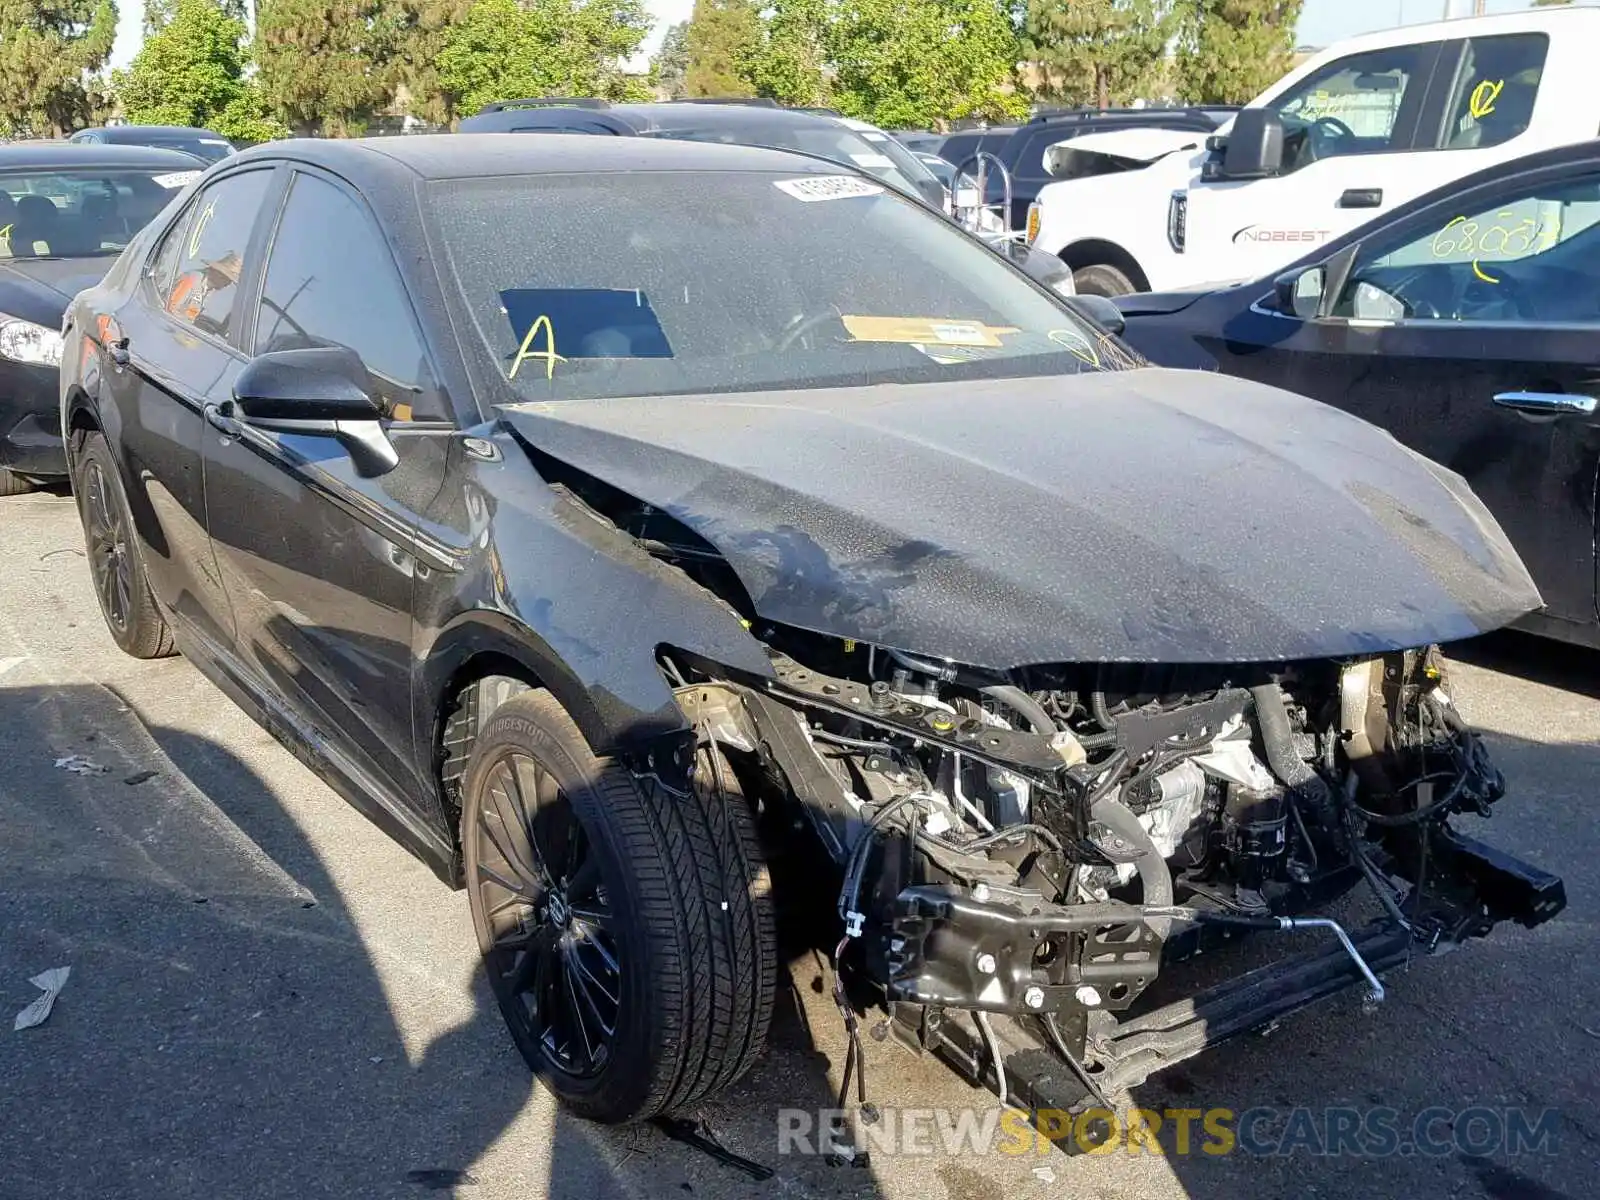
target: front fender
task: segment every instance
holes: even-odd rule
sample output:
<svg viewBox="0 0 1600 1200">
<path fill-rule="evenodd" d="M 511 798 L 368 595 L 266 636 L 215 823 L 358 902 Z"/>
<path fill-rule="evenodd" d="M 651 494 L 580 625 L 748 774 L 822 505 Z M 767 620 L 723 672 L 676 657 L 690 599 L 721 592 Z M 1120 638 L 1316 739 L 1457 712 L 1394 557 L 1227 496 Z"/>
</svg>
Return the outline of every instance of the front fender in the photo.
<svg viewBox="0 0 1600 1200">
<path fill-rule="evenodd" d="M 438 523 L 430 532 L 456 566 L 418 579 L 416 612 L 419 713 L 435 714 L 450 682 L 475 656 L 509 657 L 535 676 L 567 709 L 597 754 L 608 754 L 688 727 L 657 664 L 658 648 L 669 645 L 754 676 L 773 676 L 764 648 L 744 627 L 736 612 L 671 566 L 649 556 L 633 539 L 545 484 L 510 434 L 481 428 L 471 433 L 499 450 L 498 462 L 470 457 L 457 442 L 451 476 L 462 482 L 440 497 Z"/>
</svg>

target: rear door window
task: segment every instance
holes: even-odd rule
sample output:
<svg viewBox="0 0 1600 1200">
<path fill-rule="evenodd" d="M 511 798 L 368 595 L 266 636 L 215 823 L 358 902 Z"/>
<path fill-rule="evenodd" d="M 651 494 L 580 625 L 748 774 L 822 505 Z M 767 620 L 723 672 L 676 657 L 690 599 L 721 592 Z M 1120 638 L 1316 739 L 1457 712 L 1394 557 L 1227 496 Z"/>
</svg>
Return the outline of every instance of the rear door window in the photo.
<svg viewBox="0 0 1600 1200">
<path fill-rule="evenodd" d="M 206 187 L 197 196 L 163 248 L 163 259 L 170 248 L 174 274 L 169 282 L 162 282 L 161 304 L 175 319 L 226 341 L 237 326 L 239 284 L 246 268 L 245 257 L 256 221 L 274 175 L 273 169 L 258 169 L 227 176 Z M 158 275 L 165 262 L 158 263 Z"/>
<path fill-rule="evenodd" d="M 1501 144 L 1523 133 L 1530 125 L 1548 47 L 1548 37 L 1541 33 L 1523 33 L 1470 39 L 1463 54 L 1446 111 L 1446 120 L 1441 146 L 1446 149 L 1484 148 Z"/>
</svg>

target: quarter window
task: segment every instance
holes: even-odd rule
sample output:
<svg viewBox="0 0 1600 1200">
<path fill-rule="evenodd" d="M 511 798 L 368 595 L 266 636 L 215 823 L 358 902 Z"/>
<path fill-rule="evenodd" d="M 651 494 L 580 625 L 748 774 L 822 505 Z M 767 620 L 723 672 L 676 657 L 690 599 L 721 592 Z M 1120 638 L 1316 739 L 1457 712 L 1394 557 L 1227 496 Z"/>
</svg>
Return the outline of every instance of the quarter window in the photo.
<svg viewBox="0 0 1600 1200">
<path fill-rule="evenodd" d="M 156 277 L 163 306 L 178 320 L 220 338 L 228 338 L 236 323 L 237 295 L 251 233 L 274 172 L 259 170 L 228 176 L 205 188 L 193 201 L 188 212 L 170 232 L 157 260 Z"/>
<path fill-rule="evenodd" d="M 1600 324 L 1600 176 L 1590 175 L 1511 191 L 1492 203 L 1467 205 L 1460 211 L 1436 209 L 1437 218 L 1388 243 L 1374 238 L 1371 253 L 1362 252 L 1336 312 L 1344 316 L 1373 319 L 1517 322 L 1545 324 Z"/>
<path fill-rule="evenodd" d="M 390 252 L 364 209 L 343 190 L 313 175 L 296 174 L 268 258 L 254 342 L 255 353 L 334 345 L 357 352 L 368 371 L 373 392 L 393 420 L 442 420 L 448 415 L 431 375 L 412 311 Z"/>
</svg>

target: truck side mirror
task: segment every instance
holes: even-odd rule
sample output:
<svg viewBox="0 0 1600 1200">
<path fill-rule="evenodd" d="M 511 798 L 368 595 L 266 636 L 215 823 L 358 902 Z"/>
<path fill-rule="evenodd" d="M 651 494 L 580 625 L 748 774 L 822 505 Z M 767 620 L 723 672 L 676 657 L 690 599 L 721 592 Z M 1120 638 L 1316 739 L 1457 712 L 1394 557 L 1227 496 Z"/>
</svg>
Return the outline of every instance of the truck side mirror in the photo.
<svg viewBox="0 0 1600 1200">
<path fill-rule="evenodd" d="M 1242 180 L 1268 177 L 1277 174 L 1282 169 L 1284 154 L 1284 128 L 1282 118 L 1275 110 L 1264 108 L 1244 108 L 1236 115 L 1222 147 L 1221 178 Z"/>
</svg>

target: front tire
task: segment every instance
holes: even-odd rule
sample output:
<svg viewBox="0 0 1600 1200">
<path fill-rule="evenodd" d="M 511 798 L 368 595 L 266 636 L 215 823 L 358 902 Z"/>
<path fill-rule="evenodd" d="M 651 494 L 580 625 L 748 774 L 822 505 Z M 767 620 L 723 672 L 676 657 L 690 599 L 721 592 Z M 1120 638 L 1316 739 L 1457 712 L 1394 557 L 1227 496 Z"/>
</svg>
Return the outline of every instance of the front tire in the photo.
<svg viewBox="0 0 1600 1200">
<path fill-rule="evenodd" d="M 636 1121 L 699 1102 L 737 1080 L 764 1047 L 776 985 L 776 943 L 768 887 L 747 805 L 720 757 L 713 768 L 704 752 L 694 794 L 681 795 L 592 753 L 573 721 L 547 691 L 519 694 L 498 708 L 477 740 L 463 781 L 462 843 L 473 922 L 492 988 L 517 1047 L 547 1088 L 579 1115 L 610 1123 Z"/>
<path fill-rule="evenodd" d="M 126 653 L 141 660 L 167 657 L 176 652 L 173 637 L 148 585 L 131 516 L 119 475 L 104 436 L 96 432 L 87 435 L 77 460 L 74 487 L 84 532 L 90 571 L 105 623 L 115 642 Z"/>
<path fill-rule="evenodd" d="M 1131 294 L 1140 290 L 1129 276 L 1118 268 L 1105 264 L 1092 264 L 1074 270 L 1074 284 L 1077 294 L 1113 297 Z"/>
</svg>

